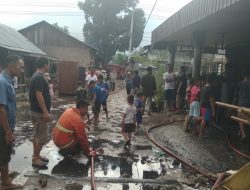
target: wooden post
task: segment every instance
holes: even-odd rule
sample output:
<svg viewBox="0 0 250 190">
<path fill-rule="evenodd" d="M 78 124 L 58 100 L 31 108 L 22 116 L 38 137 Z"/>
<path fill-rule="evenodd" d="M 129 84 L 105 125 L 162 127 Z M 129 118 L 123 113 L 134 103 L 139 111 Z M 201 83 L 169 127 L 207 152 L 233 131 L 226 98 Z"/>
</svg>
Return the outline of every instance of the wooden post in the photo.
<svg viewBox="0 0 250 190">
<path fill-rule="evenodd" d="M 170 63 L 173 67 L 174 70 L 175 59 L 176 51 L 176 44 L 171 44 L 173 45 L 170 45 L 168 49 L 169 53 L 169 65 Z"/>
<path fill-rule="evenodd" d="M 201 66 L 202 54 L 202 50 L 205 39 L 205 32 L 200 31 L 196 31 L 193 33 L 193 37 L 194 53 L 193 74 L 193 78 L 196 78 L 200 76 Z"/>
</svg>

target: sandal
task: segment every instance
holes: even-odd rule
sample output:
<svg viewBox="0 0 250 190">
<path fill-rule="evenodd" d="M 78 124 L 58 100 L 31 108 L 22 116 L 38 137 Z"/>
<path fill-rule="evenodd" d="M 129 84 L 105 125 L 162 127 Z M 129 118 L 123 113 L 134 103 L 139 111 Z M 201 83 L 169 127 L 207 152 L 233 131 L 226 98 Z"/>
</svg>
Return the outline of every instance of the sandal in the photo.
<svg viewBox="0 0 250 190">
<path fill-rule="evenodd" d="M 44 157 L 40 156 L 40 160 L 44 162 L 47 162 L 48 164 L 49 161 L 50 160 Z"/>
<path fill-rule="evenodd" d="M 32 167 L 42 169 L 48 169 L 47 165 L 48 164 L 39 159 L 34 160 L 33 158 L 32 163 Z"/>
</svg>

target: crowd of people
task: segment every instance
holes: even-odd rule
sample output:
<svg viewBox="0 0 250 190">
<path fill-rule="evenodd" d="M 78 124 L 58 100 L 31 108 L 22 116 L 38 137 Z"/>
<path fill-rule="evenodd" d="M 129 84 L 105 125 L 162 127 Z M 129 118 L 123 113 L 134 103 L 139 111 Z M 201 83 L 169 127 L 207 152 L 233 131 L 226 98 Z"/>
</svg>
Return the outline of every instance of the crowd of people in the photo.
<svg viewBox="0 0 250 190">
<path fill-rule="evenodd" d="M 241 107 L 250 108 L 250 74 L 248 71 L 244 71 L 240 77 L 242 79 L 238 80 L 232 75 L 230 75 L 230 71 L 226 69 L 226 72 L 221 76 L 217 76 L 214 74 L 212 74 L 193 79 L 191 79 L 188 85 L 186 92 L 186 98 L 187 106 L 189 111 L 186 117 L 185 124 L 185 132 L 190 132 L 190 122 L 193 127 L 194 132 L 200 135 L 200 137 L 207 136 L 203 134 L 205 129 L 209 125 L 211 121 L 212 121 L 218 125 L 222 125 L 224 121 L 229 120 L 228 113 L 233 110 L 227 110 L 223 108 L 216 106 L 216 102 L 220 102 L 235 105 Z M 239 137 L 241 141 L 244 141 L 246 138 L 245 128 L 243 123 L 239 122 Z"/>
<path fill-rule="evenodd" d="M 186 67 L 180 67 L 180 71 L 177 75 L 172 65 L 168 64 L 166 66 L 166 71 L 163 75 L 166 106 L 166 110 L 170 113 L 175 114 L 183 114 L 187 113 L 184 126 L 185 126 L 184 131 L 188 132 L 192 131 L 200 137 L 206 137 L 205 130 L 211 122 L 221 125 L 223 120 L 230 119 L 226 117 L 225 107 L 223 108 L 216 106 L 216 101 L 236 105 L 240 107 L 250 108 L 250 74 L 247 69 L 237 78 L 233 76 L 231 70 L 227 68 L 225 72 L 221 75 L 211 74 L 205 75 L 193 79 L 191 74 L 186 74 Z M 142 98 L 142 114 L 144 114 L 145 106 L 147 103 L 149 105 L 148 114 L 150 115 L 151 110 L 152 98 L 154 98 L 156 91 L 156 87 L 154 75 L 152 73 L 152 69 L 150 66 L 146 75 L 140 77 L 136 70 L 134 73 L 128 72 L 125 79 L 127 95 L 132 95 L 136 97 L 136 92 L 141 92 Z M 246 135 L 244 123 L 239 122 L 239 137 L 241 141 L 245 140 L 247 135 Z"/>
<path fill-rule="evenodd" d="M 188 110 L 185 122 L 185 132 L 193 131 L 201 137 L 205 137 L 204 132 L 213 118 L 220 123 L 224 115 L 224 109 L 216 109 L 215 101 L 219 101 L 235 104 L 243 107 L 250 108 L 250 73 L 245 71 L 243 80 L 237 84 L 231 80 L 229 76 L 218 77 L 214 75 L 192 79 L 186 72 L 185 68 L 181 67 L 180 73 L 176 76 L 172 65 L 167 65 L 167 72 L 163 74 L 162 79 L 164 81 L 165 97 L 168 112 L 175 113 L 184 113 Z M 88 156 L 95 156 L 98 152 L 90 147 L 86 131 L 88 128 L 87 124 L 93 123 L 94 125 L 98 125 L 101 108 L 105 112 L 107 123 L 109 120 L 108 107 L 107 103 L 110 93 L 115 91 L 117 74 L 113 71 L 109 73 L 105 71 L 97 72 L 92 68 L 86 78 L 86 84 L 77 88 L 75 95 L 75 107 L 66 109 L 64 113 L 59 118 L 53 130 L 52 138 L 55 145 L 59 148 L 62 155 L 75 154 L 81 151 Z M 9 172 L 8 165 L 10 158 L 14 138 L 14 130 L 16 122 L 16 93 L 13 84 L 13 78 L 18 76 L 23 72 L 24 62 L 22 58 L 18 56 L 13 55 L 6 57 L 5 67 L 0 76 L 0 142 L 0 169 L 2 180 L 2 189 L 15 189 L 20 187 L 12 184 L 8 174 Z M 37 70 L 31 77 L 29 95 L 31 121 L 34 128 L 32 167 L 46 168 L 49 161 L 47 158 L 41 155 L 42 148 L 47 143 L 48 137 L 48 124 L 51 120 L 51 98 L 54 94 L 48 73 L 50 68 L 48 59 L 44 57 L 39 57 L 36 62 Z M 125 83 L 127 95 L 127 102 L 122 111 L 122 131 L 125 141 L 124 148 L 128 150 L 131 145 L 131 137 L 133 132 L 140 127 L 146 107 L 148 104 L 147 115 L 151 115 L 152 107 L 151 105 L 157 89 L 156 80 L 152 68 L 148 66 L 146 74 L 141 77 L 138 71 L 128 72 L 125 79 Z M 239 133 L 241 140 L 245 140 L 246 136 L 244 126 L 241 122 Z M 89 115 L 89 105 L 92 105 L 93 121 Z"/>
</svg>

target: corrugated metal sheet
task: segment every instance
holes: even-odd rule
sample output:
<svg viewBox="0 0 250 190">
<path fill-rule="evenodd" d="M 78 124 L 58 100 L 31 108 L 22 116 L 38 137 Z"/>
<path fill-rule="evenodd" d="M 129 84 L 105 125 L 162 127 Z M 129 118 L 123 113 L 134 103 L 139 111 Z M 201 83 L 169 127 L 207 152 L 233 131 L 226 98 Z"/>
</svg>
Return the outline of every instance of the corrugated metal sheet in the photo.
<svg viewBox="0 0 250 190">
<path fill-rule="evenodd" d="M 93 45 L 90 44 L 86 42 L 80 40 L 60 30 L 54 26 L 45 21 L 42 21 L 35 24 L 29 26 L 18 31 L 25 36 L 27 36 L 27 33 L 33 32 L 34 33 L 37 28 L 38 30 L 38 34 L 40 29 L 40 36 L 41 34 L 41 28 L 47 27 L 45 28 L 50 28 L 55 32 L 50 31 L 50 38 L 49 42 L 54 45 L 56 44 L 61 46 L 64 44 L 59 44 L 57 43 L 62 43 L 66 41 L 73 41 L 78 43 L 78 44 L 86 46 L 98 52 L 102 53 L 102 51 Z M 59 38 L 61 35 L 64 40 L 60 40 Z M 33 43 L 35 41 L 33 40 L 29 38 Z M 46 41 L 42 43 L 47 43 Z M 39 38 L 37 39 L 39 40 Z M 44 41 L 43 39 L 42 41 Z M 38 42 L 39 45 L 39 41 Z M 33 37 L 34 39 L 34 36 Z"/>
<path fill-rule="evenodd" d="M 200 21 L 212 15 L 241 1 L 246 1 L 244 0 L 194 0 L 188 4 L 158 27 L 152 32 L 152 44 L 154 44 L 162 40 L 164 40 L 169 36 L 174 33 L 184 28 Z"/>
<path fill-rule="evenodd" d="M 0 47 L 6 48 L 6 49 L 14 51 L 18 51 L 28 53 L 39 55 L 46 55 L 46 53 L 45 53 L 33 44 L 28 40 L 21 34 L 15 30 L 9 27 L 2 24 L 0 24 Z"/>
</svg>

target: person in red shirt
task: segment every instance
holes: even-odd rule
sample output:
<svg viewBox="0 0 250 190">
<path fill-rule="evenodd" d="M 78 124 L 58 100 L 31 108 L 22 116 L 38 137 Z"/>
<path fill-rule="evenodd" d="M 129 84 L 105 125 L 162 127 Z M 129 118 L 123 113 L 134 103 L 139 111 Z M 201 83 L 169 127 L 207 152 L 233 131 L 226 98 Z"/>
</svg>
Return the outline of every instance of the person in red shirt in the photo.
<svg viewBox="0 0 250 190">
<path fill-rule="evenodd" d="M 187 114 L 186 115 L 184 124 L 185 128 L 185 131 L 188 132 L 188 126 L 189 122 L 190 118 L 189 120 L 189 115 L 191 100 L 191 90 L 194 85 L 194 80 L 192 79 L 190 79 L 190 81 L 186 90 L 186 107 L 187 111 L 186 109 Z"/>
<path fill-rule="evenodd" d="M 59 152 L 63 155 L 72 154 L 76 154 L 80 152 L 81 151 L 86 155 L 90 156 L 94 154 L 94 150 L 93 152 L 89 144 L 87 135 L 85 129 L 86 131 L 86 125 L 84 121 L 83 120 L 86 115 L 87 116 L 89 103 L 87 101 L 83 100 L 77 100 L 76 103 L 76 108 L 70 108 L 65 111 L 61 116 L 58 121 L 53 131 L 53 133 L 52 137 L 55 144 L 60 150 Z"/>
<path fill-rule="evenodd" d="M 191 89 L 190 102 L 190 106 L 189 117 L 185 125 L 185 132 L 187 132 L 189 131 L 188 127 L 191 120 L 192 119 L 196 120 L 195 121 L 194 128 L 196 133 L 196 127 L 197 125 L 201 119 L 200 118 L 200 111 L 201 113 L 200 106 L 200 95 L 201 87 L 200 89 L 201 84 L 201 80 L 198 78 L 196 79 L 195 80 L 195 84 Z"/>
</svg>

